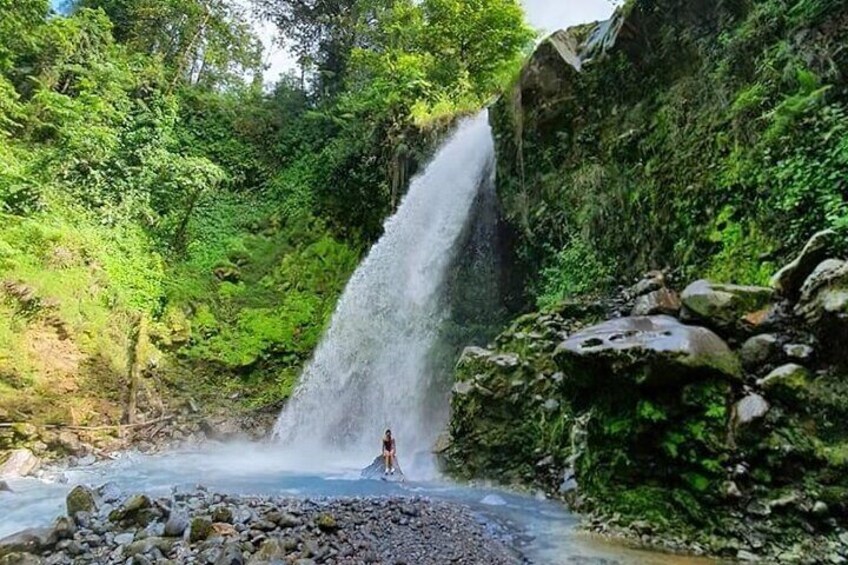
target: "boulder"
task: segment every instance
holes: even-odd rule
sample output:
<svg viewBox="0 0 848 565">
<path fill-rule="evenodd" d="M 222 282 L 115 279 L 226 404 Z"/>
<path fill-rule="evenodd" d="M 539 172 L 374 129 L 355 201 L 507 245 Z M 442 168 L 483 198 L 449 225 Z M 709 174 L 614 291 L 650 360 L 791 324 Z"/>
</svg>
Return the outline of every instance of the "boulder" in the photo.
<svg viewBox="0 0 848 565">
<path fill-rule="evenodd" d="M 11 478 L 24 477 L 29 475 L 36 471 L 41 465 L 41 461 L 32 452 L 27 449 L 17 449 L 10 452 L 8 456 L 0 466 L 0 478 Z"/>
<path fill-rule="evenodd" d="M 662 288 L 641 296 L 637 299 L 633 309 L 631 315 L 635 317 L 642 316 L 648 316 L 662 314 L 676 316 L 679 312 L 682 306 L 680 298 L 676 292 L 667 288 Z"/>
<path fill-rule="evenodd" d="M 777 336 L 770 334 L 762 334 L 752 337 L 744 342 L 740 351 L 740 357 L 744 367 L 751 369 L 764 364 L 776 354 L 779 346 Z"/>
<path fill-rule="evenodd" d="M 795 308 L 795 314 L 803 319 L 813 330 L 821 342 L 827 346 L 822 350 L 823 354 L 829 349 L 836 355 L 843 355 L 840 345 L 848 342 L 848 291 L 848 262 L 837 260 L 826 260 L 818 265 L 802 286 L 800 297 Z"/>
<path fill-rule="evenodd" d="M 83 485 L 78 485 L 71 490 L 66 499 L 67 514 L 72 517 L 81 512 L 94 513 L 97 508 L 97 498 L 94 492 L 89 488 Z"/>
<path fill-rule="evenodd" d="M 34 555 L 27 553 L 11 553 L 4 556 L 0 557 L 0 565 L 40 565 L 43 563 L 42 559 Z"/>
<path fill-rule="evenodd" d="M 240 545 L 233 543 L 225 545 L 220 555 L 215 562 L 215 565 L 243 565 L 244 561 L 244 557 Z"/>
<path fill-rule="evenodd" d="M 192 519 L 190 523 L 190 531 L 189 538 L 192 543 L 195 543 L 207 539 L 212 532 L 212 520 L 208 517 L 204 516 L 200 516 Z"/>
<path fill-rule="evenodd" d="M 801 252 L 793 261 L 778 271 L 771 280 L 770 286 L 783 296 L 795 300 L 800 296 L 801 287 L 816 267 L 827 258 L 827 254 L 835 241 L 837 233 L 832 230 L 826 230 L 817 233 L 810 239 Z"/>
<path fill-rule="evenodd" d="M 5 556 L 14 553 L 31 553 L 36 554 L 54 547 L 58 541 L 58 536 L 53 528 L 31 528 L 19 532 L 6 537 L 0 540 L 0 556 Z"/>
<path fill-rule="evenodd" d="M 576 333 L 557 347 L 554 358 L 565 370 L 577 365 L 588 370 L 581 372 L 589 379 L 600 378 L 603 373 L 596 370 L 602 368 L 608 372 L 649 385 L 692 379 L 701 374 L 708 374 L 736 380 L 742 376 L 738 360 L 723 340 L 706 328 L 685 325 L 670 316 L 653 316 L 615 319 Z"/>
<path fill-rule="evenodd" d="M 758 385 L 771 396 L 786 400 L 796 400 L 802 396 L 808 385 L 809 371 L 805 368 L 799 365 L 790 363 L 782 366 L 772 371 L 765 377 L 757 382 Z"/>
<path fill-rule="evenodd" d="M 724 329 L 729 329 L 754 325 L 760 325 L 752 321 L 764 317 L 775 294 L 771 288 L 713 283 L 705 280 L 699 280 L 689 285 L 683 292 L 681 298 L 687 316 L 704 321 L 713 326 Z"/>
<path fill-rule="evenodd" d="M 121 507 L 112 511 L 109 515 L 109 520 L 113 522 L 134 522 L 145 527 L 151 520 L 150 512 L 146 512 L 151 509 L 152 503 L 149 497 L 142 494 L 137 494 L 128 498 Z"/>
</svg>

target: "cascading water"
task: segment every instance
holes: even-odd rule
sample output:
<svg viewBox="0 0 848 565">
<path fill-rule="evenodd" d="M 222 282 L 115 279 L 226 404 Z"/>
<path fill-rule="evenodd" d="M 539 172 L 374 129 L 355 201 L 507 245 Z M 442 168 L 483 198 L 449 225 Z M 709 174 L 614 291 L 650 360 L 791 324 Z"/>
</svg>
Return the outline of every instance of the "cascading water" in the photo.
<svg viewBox="0 0 848 565">
<path fill-rule="evenodd" d="M 301 383 L 276 423 L 275 436 L 285 445 L 288 458 L 318 471 L 329 466 L 366 465 L 379 451 L 383 430 L 391 427 L 397 440 L 400 463 L 411 462 L 414 454 L 428 453 L 444 424 L 448 411 L 433 408 L 434 371 L 432 353 L 449 310 L 445 283 L 463 239 L 480 186 L 485 186 L 493 170 L 494 148 L 486 111 L 463 122 L 438 152 L 422 175 L 413 180 L 408 194 L 396 214 L 386 222 L 384 234 L 354 274 L 342 296 L 326 334 L 302 376 Z"/>
</svg>

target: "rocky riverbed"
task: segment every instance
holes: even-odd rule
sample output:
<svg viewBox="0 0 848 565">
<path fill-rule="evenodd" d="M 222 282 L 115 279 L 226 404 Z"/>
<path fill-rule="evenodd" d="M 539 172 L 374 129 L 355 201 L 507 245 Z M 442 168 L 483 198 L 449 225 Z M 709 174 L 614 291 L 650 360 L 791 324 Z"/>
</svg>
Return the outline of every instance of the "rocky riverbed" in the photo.
<svg viewBox="0 0 848 565">
<path fill-rule="evenodd" d="M 465 506 L 421 498 L 384 497 L 316 500 L 217 494 L 200 487 L 190 491 L 175 491 L 169 497 L 152 498 L 144 494 L 124 496 L 114 484 L 106 484 L 96 489 L 78 485 L 67 497 L 67 515 L 58 518 L 51 527 L 27 530 L 0 540 L 0 565 L 38 564 L 51 565 L 82 563 L 147 565 L 173 563 L 223 565 L 281 563 L 314 564 L 386 563 L 390 564 L 463 563 L 513 564 L 525 562 L 493 527 L 485 525 Z"/>
</svg>

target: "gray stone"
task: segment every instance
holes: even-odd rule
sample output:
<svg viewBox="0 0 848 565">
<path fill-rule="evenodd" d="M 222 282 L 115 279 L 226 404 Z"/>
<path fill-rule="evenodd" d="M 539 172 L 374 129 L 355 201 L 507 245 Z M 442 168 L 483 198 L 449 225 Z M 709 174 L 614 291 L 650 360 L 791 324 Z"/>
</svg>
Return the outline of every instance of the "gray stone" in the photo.
<svg viewBox="0 0 848 565">
<path fill-rule="evenodd" d="M 803 344 L 788 344 L 784 346 L 783 351 L 788 358 L 799 361 L 808 361 L 814 356 L 814 350 L 811 346 Z"/>
<path fill-rule="evenodd" d="M 740 351 L 740 357 L 743 364 L 746 368 L 753 368 L 761 365 L 765 363 L 777 352 L 778 346 L 778 340 L 776 336 L 771 334 L 762 334 L 750 338 L 744 342 Z"/>
<path fill-rule="evenodd" d="M 829 507 L 825 502 L 821 501 L 816 501 L 812 509 L 812 513 L 814 516 L 821 517 L 827 516 L 829 513 Z"/>
<path fill-rule="evenodd" d="M 127 532 L 119 534 L 114 537 L 114 543 L 121 545 L 126 545 L 133 542 L 136 536 L 131 532 Z"/>
<path fill-rule="evenodd" d="M 699 280 L 689 285 L 683 292 L 681 299 L 688 313 L 699 319 L 721 328 L 731 328 L 746 324 L 746 318 L 768 307 L 774 296 L 774 291 L 770 288 L 751 286 L 745 286 L 713 283 L 705 280 Z"/>
<path fill-rule="evenodd" d="M 66 504 L 67 514 L 73 517 L 79 512 L 85 512 L 91 514 L 97 511 L 97 498 L 94 492 L 89 488 L 83 485 L 78 485 L 72 489 L 66 498 Z"/>
<path fill-rule="evenodd" d="M 244 557 L 241 549 L 238 544 L 227 544 L 223 549 L 219 557 L 215 562 L 215 565 L 244 565 Z"/>
<path fill-rule="evenodd" d="M 634 285 L 625 291 L 626 296 L 633 298 L 637 298 L 642 296 L 659 290 L 665 287 L 665 275 L 659 271 L 653 271 L 644 275 L 642 279 Z"/>
<path fill-rule="evenodd" d="M 825 259 L 836 238 L 836 232 L 832 230 L 825 230 L 815 234 L 807 243 L 801 252 L 792 262 L 785 266 L 772 277 L 770 286 L 782 295 L 794 300 L 798 297 L 801 288 L 804 282 L 818 265 Z"/>
<path fill-rule="evenodd" d="M 612 374 L 621 374 L 641 384 L 661 384 L 696 378 L 701 375 L 708 374 L 734 379 L 740 378 L 741 372 L 737 358 L 722 339 L 706 328 L 685 325 L 668 316 L 622 318 L 605 322 L 576 333 L 558 346 L 554 356 L 558 364 L 569 374 L 573 368 L 584 368 L 583 375 L 587 380 L 603 378 L 598 369 L 602 367 Z"/>
<path fill-rule="evenodd" d="M 102 502 L 107 503 L 113 503 L 119 501 L 123 494 L 123 492 L 118 485 L 113 482 L 107 482 L 96 489 L 96 493 Z"/>
<path fill-rule="evenodd" d="M 0 480 L 0 492 L 13 492 L 12 488 L 9 485 L 5 480 Z"/>
<path fill-rule="evenodd" d="M 0 478 L 12 478 L 25 477 L 35 472 L 40 467 L 41 463 L 40 459 L 27 449 L 18 449 L 11 451 L 0 466 Z"/>
<path fill-rule="evenodd" d="M 474 389 L 474 384 L 468 381 L 461 381 L 454 384 L 452 391 L 454 395 L 461 396 L 466 396 L 470 394 Z"/>
<path fill-rule="evenodd" d="M 737 426 L 744 426 L 762 418 L 767 414 L 770 408 L 769 404 L 762 396 L 752 393 L 741 399 L 734 407 L 733 413 L 734 417 L 734 421 Z"/>
<path fill-rule="evenodd" d="M 678 314 L 682 306 L 681 300 L 677 293 L 672 290 L 665 288 L 661 288 L 638 298 L 631 313 L 632 316 L 648 316 L 661 314 L 675 316 Z"/>
<path fill-rule="evenodd" d="M 848 262 L 836 260 L 827 260 L 820 264 L 808 278 L 801 290 L 801 295 L 795 308 L 795 314 L 803 319 L 814 331 L 824 347 L 820 353 L 833 352 L 834 356 L 841 353 L 836 351 L 848 338 Z"/>
</svg>

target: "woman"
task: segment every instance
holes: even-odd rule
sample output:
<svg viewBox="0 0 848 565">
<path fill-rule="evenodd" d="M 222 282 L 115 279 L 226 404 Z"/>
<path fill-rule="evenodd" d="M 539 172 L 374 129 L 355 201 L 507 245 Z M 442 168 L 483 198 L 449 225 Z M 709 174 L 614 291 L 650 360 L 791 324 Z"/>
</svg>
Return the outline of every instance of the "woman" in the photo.
<svg viewBox="0 0 848 565">
<path fill-rule="evenodd" d="M 382 453 L 385 464 L 385 469 L 384 474 L 394 474 L 394 463 L 396 452 L 396 445 L 390 429 L 387 429 L 382 440 Z"/>
</svg>

